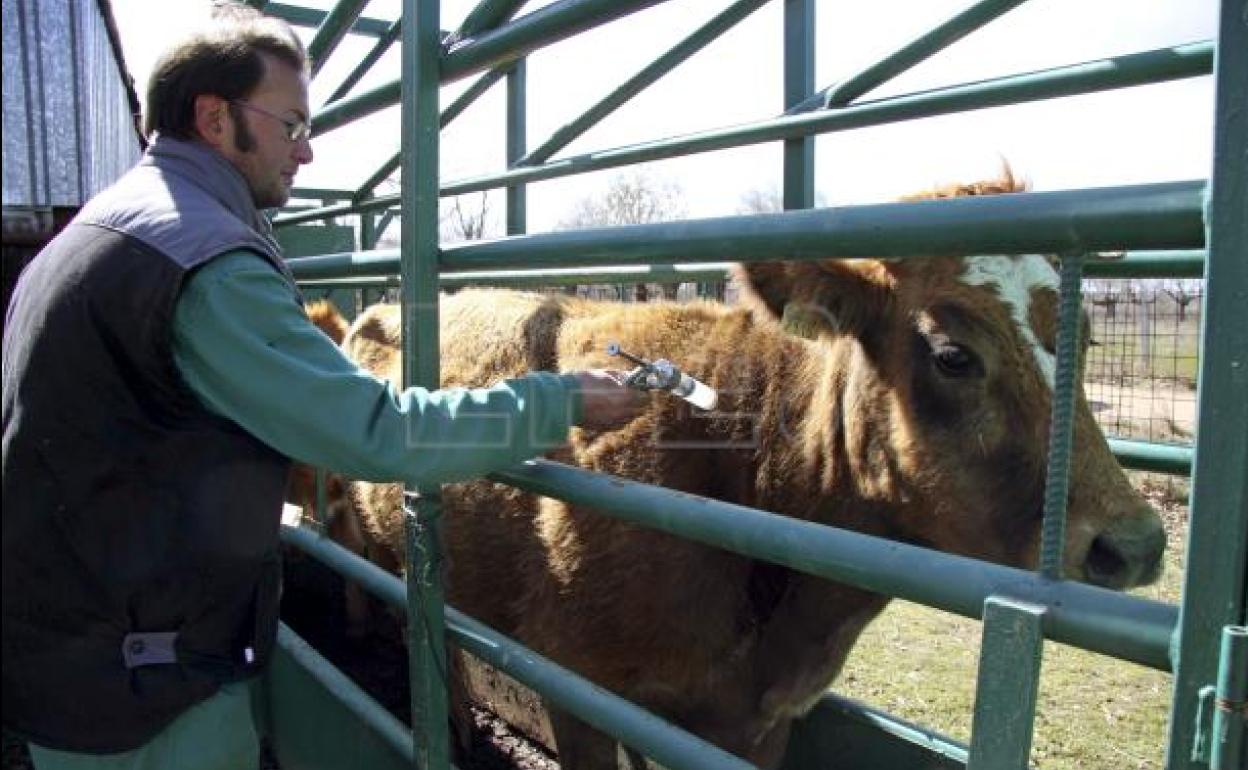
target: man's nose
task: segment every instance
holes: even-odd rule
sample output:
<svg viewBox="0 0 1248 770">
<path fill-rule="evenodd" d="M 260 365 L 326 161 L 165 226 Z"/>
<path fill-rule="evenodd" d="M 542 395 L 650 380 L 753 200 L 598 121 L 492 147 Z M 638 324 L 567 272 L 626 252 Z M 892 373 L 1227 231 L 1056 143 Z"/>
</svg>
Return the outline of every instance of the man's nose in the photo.
<svg viewBox="0 0 1248 770">
<path fill-rule="evenodd" d="M 309 138 L 299 140 L 296 144 L 294 157 L 300 165 L 311 163 L 314 155 Z"/>
</svg>

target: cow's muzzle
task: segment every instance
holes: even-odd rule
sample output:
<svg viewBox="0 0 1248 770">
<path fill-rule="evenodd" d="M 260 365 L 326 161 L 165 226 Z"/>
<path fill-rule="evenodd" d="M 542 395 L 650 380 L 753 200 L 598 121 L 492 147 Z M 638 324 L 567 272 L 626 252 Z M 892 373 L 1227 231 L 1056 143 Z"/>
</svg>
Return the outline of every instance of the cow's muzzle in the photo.
<svg viewBox="0 0 1248 770">
<path fill-rule="evenodd" d="M 1130 519 L 1117 522 L 1096 536 L 1090 546 L 1084 565 L 1086 582 L 1114 590 L 1120 590 L 1153 583 L 1160 577 L 1163 567 L 1162 557 L 1166 543 L 1166 535 L 1159 518 L 1150 517 L 1142 519 Z"/>
</svg>

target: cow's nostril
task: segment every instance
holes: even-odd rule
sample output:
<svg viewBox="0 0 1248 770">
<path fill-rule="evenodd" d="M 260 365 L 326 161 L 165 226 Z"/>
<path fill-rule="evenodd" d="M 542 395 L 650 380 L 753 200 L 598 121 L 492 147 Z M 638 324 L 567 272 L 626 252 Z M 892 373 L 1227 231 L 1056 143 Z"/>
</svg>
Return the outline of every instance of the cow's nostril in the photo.
<svg viewBox="0 0 1248 770">
<path fill-rule="evenodd" d="M 1093 540 L 1086 559 L 1086 570 L 1088 582 L 1105 588 L 1120 589 L 1129 584 L 1129 563 L 1112 538 L 1105 535 L 1099 535 Z"/>
</svg>

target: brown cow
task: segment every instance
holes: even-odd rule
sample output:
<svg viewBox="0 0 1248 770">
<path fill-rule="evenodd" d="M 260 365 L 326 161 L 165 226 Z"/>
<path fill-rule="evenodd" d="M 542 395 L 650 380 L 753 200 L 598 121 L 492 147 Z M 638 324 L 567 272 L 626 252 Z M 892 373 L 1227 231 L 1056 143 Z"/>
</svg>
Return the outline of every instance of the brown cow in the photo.
<svg viewBox="0 0 1248 770">
<path fill-rule="evenodd" d="M 446 384 L 486 384 L 529 369 L 567 370 L 611 365 L 603 350 L 611 340 L 642 356 L 670 358 L 721 393 L 716 411 L 703 414 L 668 394 L 654 394 L 649 412 L 612 433 L 575 432 L 570 447 L 554 458 L 624 477 L 958 554 L 1029 568 L 1036 562 L 1055 358 L 1057 273 L 1041 256 L 985 256 L 895 261 L 866 260 L 749 264 L 737 269 L 746 301 L 739 308 L 710 303 L 625 305 L 503 291 L 465 291 L 442 300 L 442 365 Z M 887 598 L 674 537 L 499 485 L 479 483 L 445 488 L 450 603 L 588 678 L 764 768 L 778 765 L 792 720 L 804 713 L 830 685 L 864 626 L 886 606 Z M 1158 515 L 1128 486 L 1081 393 L 1077 396 L 1064 570 L 1072 578 L 1118 590 L 1158 578 L 1165 538 Z M 404 539 L 397 486 L 356 483 L 351 490 L 367 552 L 393 570 L 401 563 Z M 399 376 L 398 308 L 378 305 L 362 315 L 343 341 L 347 352 L 383 377 Z M 551 715 L 564 770 L 614 768 L 616 749 L 613 740 L 567 716 Z M 1010 180 L 928 193 L 927 197 L 1017 190 Z"/>
</svg>

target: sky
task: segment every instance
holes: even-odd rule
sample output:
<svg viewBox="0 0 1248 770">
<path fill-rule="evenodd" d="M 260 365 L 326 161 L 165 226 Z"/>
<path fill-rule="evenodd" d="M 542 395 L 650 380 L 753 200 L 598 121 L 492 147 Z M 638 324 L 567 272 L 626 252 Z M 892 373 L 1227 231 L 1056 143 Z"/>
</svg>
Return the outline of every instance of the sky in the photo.
<svg viewBox="0 0 1248 770">
<path fill-rule="evenodd" d="M 1213 134 L 1213 79 L 1203 77 L 1107 93 L 1059 99 L 822 135 L 816 141 L 815 187 L 821 205 L 872 204 L 935 185 L 994 176 L 1004 159 L 1038 191 L 1205 178 L 1209 172 Z M 1031 0 L 862 98 L 866 100 L 1215 38 L 1217 0 Z M 782 113 L 782 1 L 773 0 L 571 144 L 555 158 L 767 119 Z M 528 141 L 532 148 L 728 5 L 727 0 L 672 0 L 531 54 L 528 63 Z M 972 4 L 973 0 L 816 1 L 816 90 L 835 84 Z M 687 217 L 738 214 L 746 193 L 781 189 L 781 145 L 772 143 L 647 164 L 642 172 L 657 184 L 677 189 Z M 397 106 L 312 140 L 316 159 L 300 172 L 296 185 L 355 189 L 399 148 L 399 110 Z M 150 69 L 164 46 L 206 18 L 210 0 L 112 0 L 126 60 L 142 97 Z M 504 88 L 500 82 L 444 131 L 440 152 L 443 184 L 504 169 Z M 555 229 L 583 198 L 602 195 L 620 169 L 531 184 L 528 191 L 529 231 Z M 314 113 L 373 43 L 373 38 L 349 36 L 329 60 L 310 88 Z M 397 46 L 357 88 L 356 92 L 395 79 L 399 70 Z M 444 1 L 441 26 L 452 29 L 475 3 L 468 0 Z M 401 0 L 371 0 L 363 15 L 390 20 L 398 16 Z M 491 191 L 488 204 L 500 235 L 503 191 Z M 443 107 L 475 78 L 443 87 Z M 326 9 L 330 0 L 297 0 L 301 5 Z M 549 4 L 531 1 L 520 13 Z M 306 42 L 314 31 L 300 29 Z"/>
</svg>

